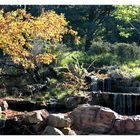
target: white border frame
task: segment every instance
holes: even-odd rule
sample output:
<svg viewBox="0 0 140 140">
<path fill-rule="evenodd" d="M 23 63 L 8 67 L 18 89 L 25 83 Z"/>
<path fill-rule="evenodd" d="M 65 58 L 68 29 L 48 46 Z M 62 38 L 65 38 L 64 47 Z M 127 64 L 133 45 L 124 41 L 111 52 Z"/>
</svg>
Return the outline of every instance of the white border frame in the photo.
<svg viewBox="0 0 140 140">
<path fill-rule="evenodd" d="M 0 5 L 25 5 L 29 4 L 27 5 L 108 5 L 117 4 L 134 5 L 139 4 L 140 6 L 140 0 L 0 0 Z"/>
</svg>

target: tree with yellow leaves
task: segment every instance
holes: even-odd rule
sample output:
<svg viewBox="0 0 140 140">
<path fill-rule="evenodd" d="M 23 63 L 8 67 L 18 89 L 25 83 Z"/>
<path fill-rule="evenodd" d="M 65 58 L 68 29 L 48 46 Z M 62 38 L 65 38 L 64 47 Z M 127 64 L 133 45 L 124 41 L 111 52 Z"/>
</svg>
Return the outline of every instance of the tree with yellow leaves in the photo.
<svg viewBox="0 0 140 140">
<path fill-rule="evenodd" d="M 0 49 L 2 49 L 4 54 L 5 54 L 11 57 L 12 61 L 16 64 L 21 66 L 25 69 L 35 69 L 38 62 L 39 63 L 49 64 L 55 59 L 55 55 L 50 53 L 45 52 L 40 54 L 34 55 L 30 52 L 34 47 L 32 41 L 35 39 L 42 39 L 47 41 L 51 44 L 52 48 L 56 47 L 56 43 L 61 43 L 64 35 L 69 34 L 71 34 L 75 39 L 76 43 L 79 43 L 79 37 L 77 36 L 77 32 L 71 29 L 68 25 L 68 23 L 65 18 L 63 14 L 58 15 L 53 11 L 42 12 L 42 14 L 38 17 L 34 17 L 32 16 L 24 10 L 22 9 L 18 9 L 18 10 L 10 12 L 4 13 L 3 9 L 0 12 Z"/>
</svg>

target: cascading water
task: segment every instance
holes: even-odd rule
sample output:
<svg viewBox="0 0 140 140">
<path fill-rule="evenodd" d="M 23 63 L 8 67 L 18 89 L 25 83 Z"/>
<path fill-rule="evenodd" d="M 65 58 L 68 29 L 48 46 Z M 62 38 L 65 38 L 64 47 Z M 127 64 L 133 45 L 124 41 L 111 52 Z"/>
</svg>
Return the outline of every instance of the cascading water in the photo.
<svg viewBox="0 0 140 140">
<path fill-rule="evenodd" d="M 127 94 L 127 103 L 128 115 L 132 115 L 132 100 L 131 96 L 128 96 Z"/>
<path fill-rule="evenodd" d="M 95 92 L 93 93 L 99 94 L 99 98 L 98 95 L 97 95 L 94 100 L 94 103 L 97 104 L 104 106 L 109 107 L 113 109 L 118 113 L 122 115 L 126 115 L 130 116 L 136 114 L 138 115 L 140 112 L 138 109 L 138 108 L 140 105 L 140 103 L 138 102 L 140 99 L 140 94 L 132 93 L 116 93 L 112 93 L 113 89 L 113 82 L 112 78 L 108 77 L 101 79 L 99 79 L 95 76 L 93 76 L 89 78 L 91 78 L 90 91 Z M 105 98 L 107 97 L 111 100 L 106 101 Z M 109 94 L 109 96 L 108 95 L 104 96 L 104 94 Z M 99 93 L 97 92 L 100 91 Z"/>
<path fill-rule="evenodd" d="M 111 87 L 112 82 L 110 81 L 112 81 L 110 77 L 109 77 L 105 79 L 106 87 L 106 91 L 110 92 L 111 90 L 111 89 L 112 85 Z"/>
<path fill-rule="evenodd" d="M 125 114 L 126 110 L 125 112 L 126 108 L 126 106 L 125 108 L 126 104 L 125 96 L 124 94 L 122 98 L 124 99 L 122 100 L 123 102 L 122 101 L 123 105 L 121 106 L 123 106 L 123 110 L 122 113 Z"/>
<path fill-rule="evenodd" d="M 125 113 L 125 96 L 123 96 L 119 94 L 115 94 L 114 97 L 114 111 L 119 112 L 117 113 L 121 114 Z"/>
<path fill-rule="evenodd" d="M 128 115 L 129 116 L 133 114 L 132 98 L 133 97 L 129 94 L 120 94 L 114 93 L 114 98 L 113 96 L 114 100 L 113 99 L 114 106 L 114 111 L 115 111 L 122 115 Z M 135 114 L 136 112 L 136 100 L 135 102 Z"/>
<path fill-rule="evenodd" d="M 120 95 L 117 97 L 119 97 L 118 100 L 119 103 L 120 101 L 120 106 L 118 106 L 118 112 L 120 110 L 121 115 L 124 111 L 123 112 L 124 108 L 123 103 L 123 98 L 122 97 L 124 96 Z"/>
<path fill-rule="evenodd" d="M 106 92 L 110 92 L 111 90 L 111 78 L 107 77 L 109 78 L 102 79 L 98 79 L 97 85 L 98 89 L 98 91 L 101 90 L 99 91 Z"/>
<path fill-rule="evenodd" d="M 92 95 L 92 100 L 91 104 L 105 106 L 103 107 L 108 107 L 110 108 L 119 114 L 124 115 L 132 116 L 133 115 L 139 115 L 140 113 L 140 109 L 139 111 L 140 105 L 140 94 L 136 93 L 120 93 L 104 92 L 93 92 Z"/>
<path fill-rule="evenodd" d="M 98 80 L 96 76 L 92 76 L 91 79 L 91 83 L 90 90 L 94 92 L 96 92 L 98 89 Z"/>
<path fill-rule="evenodd" d="M 102 92 L 106 91 L 105 90 L 105 79 L 102 79 L 103 87 Z"/>
<path fill-rule="evenodd" d="M 114 105 L 113 103 L 114 111 L 117 111 L 117 94 L 115 94 L 113 100 Z"/>
<path fill-rule="evenodd" d="M 137 111 L 137 96 L 135 96 L 135 115 Z"/>
<path fill-rule="evenodd" d="M 49 101 L 51 112 L 56 112 L 56 108 L 57 100 L 52 98 L 49 100 Z"/>
<path fill-rule="evenodd" d="M 95 76 L 87 76 L 86 79 L 87 82 L 91 84 L 88 85 L 90 85 L 89 90 L 93 92 L 101 91 L 104 92 L 111 92 L 112 82 L 110 81 L 112 81 L 110 77 L 105 78 L 101 79 L 99 79 Z"/>
</svg>

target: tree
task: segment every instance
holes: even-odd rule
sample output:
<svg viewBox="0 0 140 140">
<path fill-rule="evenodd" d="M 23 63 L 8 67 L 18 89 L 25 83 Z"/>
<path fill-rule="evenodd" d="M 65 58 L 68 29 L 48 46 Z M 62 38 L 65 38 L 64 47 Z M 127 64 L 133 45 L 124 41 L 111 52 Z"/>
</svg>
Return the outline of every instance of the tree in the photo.
<svg viewBox="0 0 140 140">
<path fill-rule="evenodd" d="M 79 42 L 79 37 L 77 36 L 77 32 L 72 29 L 72 28 L 68 26 L 68 23 L 65 18 L 63 14 L 58 15 L 53 11 L 48 11 L 46 12 L 42 11 L 41 15 L 38 17 L 33 17 L 33 16 L 22 9 L 18 9 L 15 11 L 13 11 L 5 13 L 2 9 L 0 12 L 0 49 L 2 49 L 4 54 L 10 56 L 10 57 L 14 63 L 22 67 L 23 69 L 32 70 L 36 69 L 38 63 L 50 64 L 55 58 L 55 57 L 54 53 L 53 55 L 51 50 L 53 50 L 56 46 L 57 48 L 57 44 L 62 42 L 63 41 L 63 37 L 67 34 L 69 34 L 73 36 L 76 43 L 78 44 Z M 33 56 L 32 51 L 34 48 L 32 41 L 36 39 L 42 39 L 47 41 L 50 46 L 49 52 L 42 52 L 38 54 L 34 55 Z"/>
<path fill-rule="evenodd" d="M 97 38 L 98 36 L 102 36 L 104 31 L 103 30 L 104 26 L 104 22 L 106 22 L 106 17 L 107 19 L 110 15 L 110 14 L 114 9 L 114 7 L 110 5 L 74 5 L 60 5 L 55 6 L 56 5 L 52 6 L 45 6 L 45 9 L 53 9 L 58 12 L 61 13 L 65 13 L 66 18 L 69 20 L 72 27 L 77 30 L 80 35 L 81 39 L 81 45 L 83 45 L 84 46 L 86 51 L 89 50 L 90 46 L 91 46 L 91 42 L 92 40 Z M 81 47 L 80 48 L 81 50 Z"/>
<path fill-rule="evenodd" d="M 118 6 L 113 6 L 115 7 L 115 11 L 113 15 L 115 16 L 115 18 L 121 21 L 123 21 L 123 25 L 119 25 L 117 26 L 120 31 L 120 33 L 119 34 L 124 37 L 127 38 L 132 37 L 133 34 L 133 37 L 136 33 L 138 37 L 140 33 L 139 26 L 138 26 L 140 22 L 140 6 L 136 5 L 116 5 Z"/>
<path fill-rule="evenodd" d="M 5 13 L 6 12 L 15 11 L 15 10 L 20 9 L 25 9 L 27 13 L 29 13 L 33 16 L 39 16 L 41 14 L 42 8 L 45 6 L 43 5 L 0 5 L 0 9 L 3 9 Z"/>
</svg>

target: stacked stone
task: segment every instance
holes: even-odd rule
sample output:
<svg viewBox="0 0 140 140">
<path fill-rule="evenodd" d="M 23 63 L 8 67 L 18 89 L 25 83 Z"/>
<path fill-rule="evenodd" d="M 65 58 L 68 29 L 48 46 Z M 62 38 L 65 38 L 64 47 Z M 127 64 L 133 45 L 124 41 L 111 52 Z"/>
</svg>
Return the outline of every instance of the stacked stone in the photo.
<svg viewBox="0 0 140 140">
<path fill-rule="evenodd" d="M 45 129 L 42 134 L 49 135 L 76 135 L 76 134 L 73 130 L 72 131 L 70 127 L 71 125 L 71 120 L 68 118 L 63 114 L 59 114 L 61 113 L 57 114 L 50 114 L 47 119 L 47 123 L 48 125 Z"/>
</svg>

